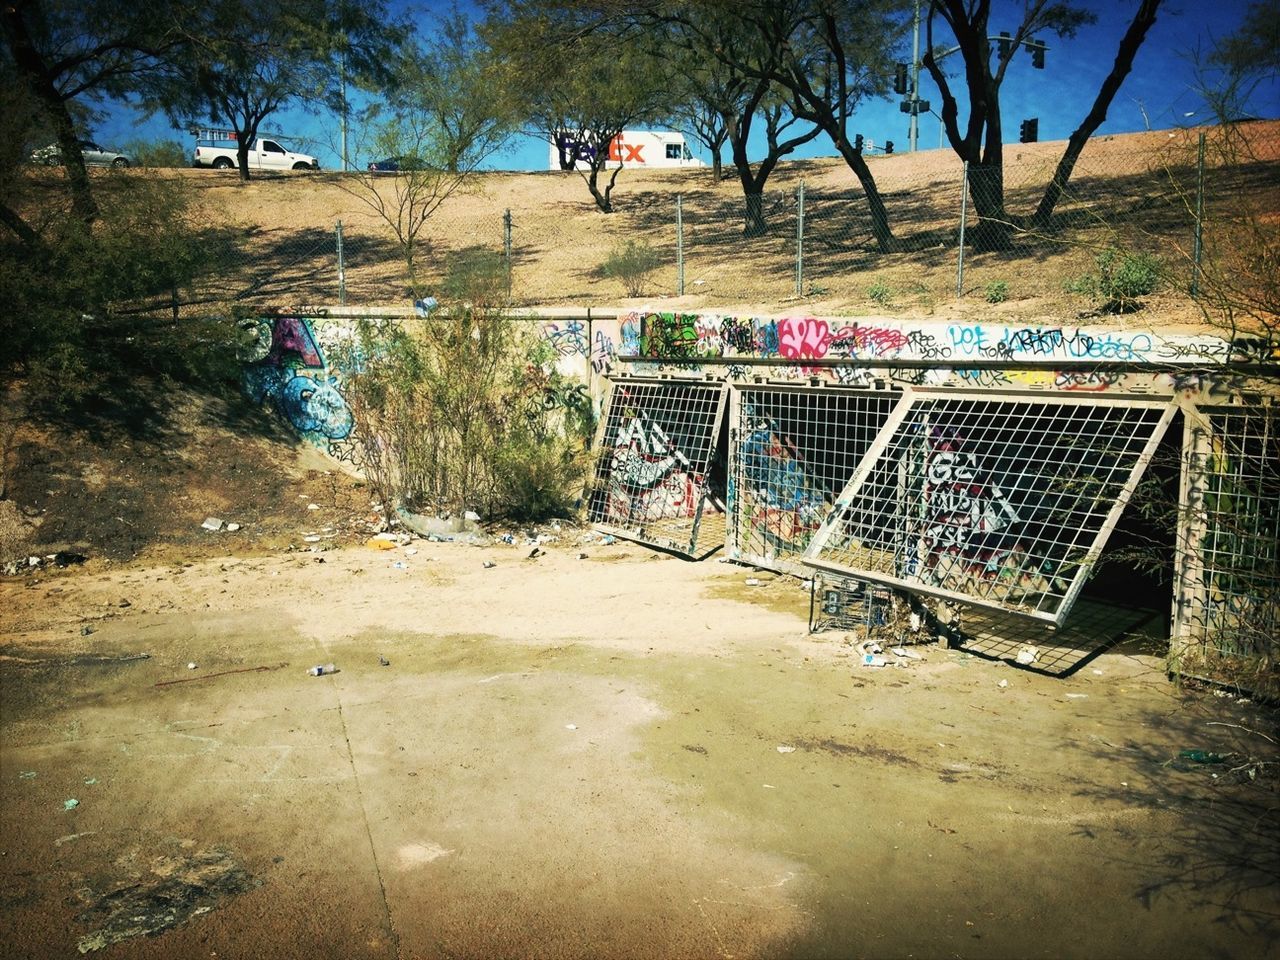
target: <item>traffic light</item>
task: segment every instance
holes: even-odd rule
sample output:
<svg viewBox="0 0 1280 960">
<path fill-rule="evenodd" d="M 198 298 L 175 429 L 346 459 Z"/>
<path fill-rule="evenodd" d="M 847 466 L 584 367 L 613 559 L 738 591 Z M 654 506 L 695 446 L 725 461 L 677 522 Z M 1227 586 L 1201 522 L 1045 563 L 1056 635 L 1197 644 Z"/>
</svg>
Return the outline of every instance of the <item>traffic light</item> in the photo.
<svg viewBox="0 0 1280 960">
<path fill-rule="evenodd" d="M 884 146 L 884 150 L 885 154 L 892 154 L 894 150 L 894 145 L 893 141 L 886 141 Z"/>
<path fill-rule="evenodd" d="M 1031 118 L 1022 120 L 1020 127 L 1020 143 L 1035 143 L 1038 139 L 1038 118 Z"/>
<path fill-rule="evenodd" d="M 1032 63 L 1033 68 L 1038 69 L 1044 69 L 1044 56 L 1046 48 L 1045 43 L 1029 39 L 1027 42 L 1027 46 L 1031 53 Z"/>
<path fill-rule="evenodd" d="M 899 62 L 896 66 L 894 84 L 894 92 L 899 95 L 906 94 L 908 89 L 907 82 L 907 64 Z"/>
<path fill-rule="evenodd" d="M 1006 31 L 1001 31 L 998 38 L 999 59 L 1003 60 L 1009 56 L 1012 41 L 1010 34 Z"/>
</svg>

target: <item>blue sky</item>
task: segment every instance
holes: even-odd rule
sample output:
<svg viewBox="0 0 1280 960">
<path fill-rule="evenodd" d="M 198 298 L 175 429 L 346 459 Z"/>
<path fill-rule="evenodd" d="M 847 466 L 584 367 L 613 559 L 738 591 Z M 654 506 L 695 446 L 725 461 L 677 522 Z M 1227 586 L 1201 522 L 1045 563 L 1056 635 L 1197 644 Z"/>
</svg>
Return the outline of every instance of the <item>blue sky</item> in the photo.
<svg viewBox="0 0 1280 960">
<path fill-rule="evenodd" d="M 1234 32 L 1242 19 L 1249 0 L 1166 0 L 1135 62 L 1134 68 L 1114 100 L 1101 134 L 1212 122 L 1196 90 L 1190 55 L 1197 49 L 1207 49 L 1212 39 Z M 1026 51 L 1015 58 L 1002 89 L 1002 111 L 1006 141 L 1017 141 L 1020 120 L 1037 116 L 1041 141 L 1065 139 L 1087 112 L 1101 82 L 1111 68 L 1117 45 L 1138 0 L 1084 0 L 1079 4 L 1097 12 L 1098 22 L 1066 41 L 1047 36 L 1046 69 L 1033 69 Z M 339 126 L 336 117 L 312 115 L 295 108 L 267 118 L 263 129 L 287 136 L 291 147 L 317 155 L 325 169 L 339 168 Z M 145 119 L 133 108 L 118 104 L 92 132 L 104 146 L 119 146 L 133 138 L 178 140 L 186 149 L 194 146 L 192 138 L 160 117 Z M 866 102 L 851 127 L 878 145 L 892 139 L 897 153 L 906 152 L 908 116 L 900 112 L 896 99 Z M 544 142 L 523 136 L 486 165 L 497 169 L 538 170 L 547 168 L 549 150 Z M 1273 80 L 1258 88 L 1249 106 L 1252 115 L 1280 117 L 1280 84 Z M 991 32 L 1013 31 L 1021 4 L 1018 0 L 994 0 Z M 939 122 L 935 116 L 920 117 L 919 149 L 937 149 L 939 142 Z M 796 153 L 796 157 L 835 156 L 833 148 L 821 136 Z M 936 90 L 922 71 L 921 94 L 937 112 L 940 105 Z M 432 11 L 442 4 L 416 4 L 415 20 L 429 25 Z M 353 161 L 361 165 L 373 158 L 357 152 Z M 696 143 L 690 147 L 707 159 Z M 348 142 L 355 145 L 357 138 L 353 131 Z"/>
</svg>

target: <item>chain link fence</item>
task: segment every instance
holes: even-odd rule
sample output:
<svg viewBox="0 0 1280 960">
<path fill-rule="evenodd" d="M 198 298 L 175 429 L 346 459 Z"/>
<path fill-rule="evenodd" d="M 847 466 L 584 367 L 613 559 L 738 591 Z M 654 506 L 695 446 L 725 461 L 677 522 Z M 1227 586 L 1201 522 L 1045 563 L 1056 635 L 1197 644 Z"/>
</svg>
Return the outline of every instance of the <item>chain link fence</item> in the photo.
<svg viewBox="0 0 1280 960">
<path fill-rule="evenodd" d="M 193 289 L 175 292 L 175 308 L 220 301 L 251 307 L 335 304 L 369 306 L 399 303 L 446 289 L 451 273 L 480 264 L 505 271 L 513 306 L 667 305 L 671 308 L 872 313 L 927 309 L 957 299 L 1030 301 L 1042 310 L 1085 311 L 1096 297 L 1099 256 L 1110 250 L 1150 257 L 1162 276 L 1164 294 L 1184 298 L 1194 284 L 1202 249 L 1218 224 L 1251 211 L 1280 209 L 1280 121 L 1096 138 L 1087 143 L 1050 215 L 1037 215 L 1062 154 L 1062 143 L 1006 145 L 1000 167 L 966 166 L 949 149 L 868 158 L 893 240 L 879 244 L 866 192 L 839 161 L 796 161 L 782 166 L 750 209 L 736 180 L 712 181 L 708 171 L 682 172 L 680 181 L 621 171 L 610 214 L 599 213 L 576 173 L 496 174 L 480 193 L 459 193 L 442 204 L 421 227 L 412 284 L 403 249 L 388 226 L 350 202 L 340 221 L 327 226 L 230 232 L 209 247 L 206 273 Z"/>
</svg>

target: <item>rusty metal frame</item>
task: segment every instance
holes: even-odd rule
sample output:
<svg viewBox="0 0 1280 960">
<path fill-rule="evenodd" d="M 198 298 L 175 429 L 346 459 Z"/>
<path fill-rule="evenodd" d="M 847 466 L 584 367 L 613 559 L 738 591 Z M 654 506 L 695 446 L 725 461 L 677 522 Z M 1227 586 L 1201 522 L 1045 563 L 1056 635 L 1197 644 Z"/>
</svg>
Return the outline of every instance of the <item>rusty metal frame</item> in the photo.
<svg viewBox="0 0 1280 960">
<path fill-rule="evenodd" d="M 976 604 L 1061 627 L 1177 409 L 1169 400 L 1028 391 L 984 391 L 908 388 L 805 552 L 804 566 L 869 580 L 963 604 Z M 1060 433 L 1054 440 L 1036 437 L 1051 430 Z"/>
</svg>

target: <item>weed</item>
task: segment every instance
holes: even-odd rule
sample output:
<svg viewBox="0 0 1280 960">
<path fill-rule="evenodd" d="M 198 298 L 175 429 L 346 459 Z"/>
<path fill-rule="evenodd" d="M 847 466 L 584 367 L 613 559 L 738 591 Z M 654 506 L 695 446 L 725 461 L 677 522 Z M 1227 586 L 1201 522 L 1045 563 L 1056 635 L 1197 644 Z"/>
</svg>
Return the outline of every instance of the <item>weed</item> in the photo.
<svg viewBox="0 0 1280 960">
<path fill-rule="evenodd" d="M 1008 297 L 1008 285 L 1007 281 L 1001 280 L 994 280 L 987 283 L 985 287 L 985 298 L 988 303 L 995 304 L 1005 302 Z"/>
<path fill-rule="evenodd" d="M 867 294 L 870 299 L 881 307 L 886 307 L 890 305 L 894 291 L 886 284 L 880 281 L 876 281 L 867 288 Z"/>
<path fill-rule="evenodd" d="M 1162 271 L 1160 263 L 1156 258 L 1143 254 L 1124 253 L 1114 248 L 1109 248 L 1096 256 L 1097 272 L 1086 274 L 1064 284 L 1065 289 L 1069 292 L 1083 295 L 1100 304 L 1099 309 L 1101 313 L 1131 313 L 1141 308 L 1142 304 L 1138 298 L 1152 293 L 1159 285 Z"/>
<path fill-rule="evenodd" d="M 605 278 L 621 280 L 629 297 L 641 296 L 650 276 L 660 265 L 660 255 L 646 242 L 629 240 L 623 245 L 614 247 L 599 270 Z"/>
</svg>

